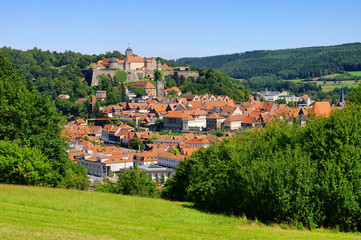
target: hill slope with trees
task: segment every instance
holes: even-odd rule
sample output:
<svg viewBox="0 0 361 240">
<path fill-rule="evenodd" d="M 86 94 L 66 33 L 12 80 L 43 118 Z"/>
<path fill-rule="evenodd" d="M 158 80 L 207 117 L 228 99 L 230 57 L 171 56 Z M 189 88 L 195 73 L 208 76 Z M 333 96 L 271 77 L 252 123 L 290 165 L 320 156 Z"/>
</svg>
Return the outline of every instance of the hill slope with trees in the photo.
<svg viewBox="0 0 361 240">
<path fill-rule="evenodd" d="M 278 50 L 262 50 L 250 51 L 242 53 L 195 58 L 180 58 L 175 63 L 188 64 L 200 68 L 213 68 L 222 71 L 235 78 L 246 79 L 257 76 L 265 76 L 272 75 L 284 79 L 307 78 L 313 78 L 335 73 L 340 73 L 344 71 L 361 71 L 361 43 L 352 43 L 340 45 L 319 47 L 312 47 Z"/>
</svg>

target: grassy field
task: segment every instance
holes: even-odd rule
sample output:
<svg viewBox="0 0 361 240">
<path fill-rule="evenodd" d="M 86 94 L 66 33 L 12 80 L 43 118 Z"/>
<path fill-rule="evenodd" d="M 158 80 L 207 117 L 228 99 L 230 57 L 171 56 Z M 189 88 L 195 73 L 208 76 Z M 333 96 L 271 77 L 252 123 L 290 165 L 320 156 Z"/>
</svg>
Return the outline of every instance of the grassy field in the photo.
<svg viewBox="0 0 361 240">
<path fill-rule="evenodd" d="M 342 88 L 342 86 L 346 87 L 346 86 L 350 88 L 355 87 L 359 84 L 354 81 L 355 80 L 345 81 L 341 81 L 341 85 L 338 80 L 335 84 L 334 81 L 326 81 L 326 84 L 324 84 L 324 81 L 318 81 L 312 80 L 314 81 L 310 81 L 310 83 L 316 83 L 317 85 L 321 85 L 322 89 L 322 91 L 331 91 L 335 89 L 336 88 Z M 284 81 L 289 81 L 297 83 L 304 83 L 308 82 L 303 80 L 305 79 L 293 79 L 291 80 L 286 80 Z M 361 72 L 360 73 L 361 75 Z"/>
<path fill-rule="evenodd" d="M 361 71 L 351 71 L 347 72 L 354 76 L 358 76 L 361 77 Z"/>
<path fill-rule="evenodd" d="M 313 81 L 317 83 L 315 84 L 321 85 L 323 91 L 331 91 L 336 88 L 342 88 L 342 86 L 346 87 L 346 86 L 350 88 L 355 87 L 358 85 L 355 81 L 351 80 L 353 81 L 341 81 L 341 85 L 338 81 L 335 83 L 332 81 L 326 81 L 326 84 L 324 84 L 324 81 Z"/>
<path fill-rule="evenodd" d="M 220 215 L 214 215 L 200 212 L 192 208 L 192 204 L 186 203 L 172 202 L 156 199 L 151 199 L 93 192 L 6 185 L 0 185 L 0 239 L 240 239 L 290 239 L 294 238 L 301 239 L 361 239 L 361 234 L 355 233 L 341 233 L 329 230 L 295 230 L 273 226 L 267 226 L 241 218 L 228 217 Z"/>
</svg>

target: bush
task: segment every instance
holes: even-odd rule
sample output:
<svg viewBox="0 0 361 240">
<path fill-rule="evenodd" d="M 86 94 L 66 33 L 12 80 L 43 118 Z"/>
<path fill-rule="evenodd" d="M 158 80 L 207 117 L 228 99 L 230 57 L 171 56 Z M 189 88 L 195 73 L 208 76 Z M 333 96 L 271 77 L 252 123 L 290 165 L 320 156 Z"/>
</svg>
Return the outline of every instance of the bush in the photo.
<svg viewBox="0 0 361 240">
<path fill-rule="evenodd" d="M 139 171 L 138 167 L 135 165 L 134 169 L 126 169 L 121 171 L 118 175 L 118 179 L 117 183 L 113 183 L 108 180 L 105 180 L 104 185 L 97 185 L 95 189 L 97 191 L 108 192 L 127 195 L 134 195 L 146 197 L 158 197 L 159 193 L 156 187 L 155 182 L 153 182 L 150 176 L 143 172 Z"/>
</svg>

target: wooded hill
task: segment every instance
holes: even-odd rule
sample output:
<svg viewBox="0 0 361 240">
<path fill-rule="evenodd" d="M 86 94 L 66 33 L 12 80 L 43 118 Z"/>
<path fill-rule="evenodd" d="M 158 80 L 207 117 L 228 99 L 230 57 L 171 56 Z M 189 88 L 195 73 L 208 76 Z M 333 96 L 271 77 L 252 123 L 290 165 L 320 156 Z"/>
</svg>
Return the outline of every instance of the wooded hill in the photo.
<svg viewBox="0 0 361 240">
<path fill-rule="evenodd" d="M 242 53 L 195 58 L 180 58 L 174 63 L 188 64 L 195 67 L 202 68 L 213 68 L 222 71 L 235 78 L 247 79 L 256 76 L 262 76 L 275 75 L 280 78 L 284 79 L 307 78 L 319 77 L 335 73 L 341 73 L 345 71 L 361 71 L 361 43 L 351 43 L 332 46 L 312 47 L 278 50 L 263 50 L 249 51 Z"/>
</svg>

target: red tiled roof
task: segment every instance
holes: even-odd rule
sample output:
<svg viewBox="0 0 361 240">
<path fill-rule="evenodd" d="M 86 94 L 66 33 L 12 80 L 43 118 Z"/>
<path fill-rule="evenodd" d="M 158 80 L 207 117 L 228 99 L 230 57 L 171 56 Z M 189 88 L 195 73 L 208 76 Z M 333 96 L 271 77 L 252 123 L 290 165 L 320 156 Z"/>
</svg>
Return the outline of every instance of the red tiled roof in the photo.
<svg viewBox="0 0 361 240">
<path fill-rule="evenodd" d="M 312 114 L 315 114 L 317 116 L 324 116 L 328 117 L 330 114 L 332 110 L 330 105 L 329 102 L 315 102 L 310 110 L 311 115 Z"/>
<path fill-rule="evenodd" d="M 214 113 L 210 115 L 207 117 L 210 119 L 221 119 L 219 115 L 216 113 Z"/>
<path fill-rule="evenodd" d="M 209 144 L 210 142 L 208 140 L 204 139 L 198 139 L 194 138 L 194 139 L 189 140 L 184 143 L 186 144 L 190 144 L 188 145 L 192 144 L 199 145 Z"/>
<path fill-rule="evenodd" d="M 156 89 L 156 87 L 154 85 L 147 81 L 138 81 L 130 88 L 133 89 L 139 88 L 152 89 Z"/>
</svg>

